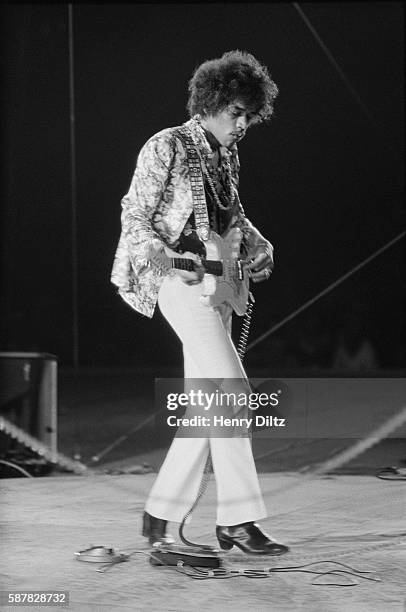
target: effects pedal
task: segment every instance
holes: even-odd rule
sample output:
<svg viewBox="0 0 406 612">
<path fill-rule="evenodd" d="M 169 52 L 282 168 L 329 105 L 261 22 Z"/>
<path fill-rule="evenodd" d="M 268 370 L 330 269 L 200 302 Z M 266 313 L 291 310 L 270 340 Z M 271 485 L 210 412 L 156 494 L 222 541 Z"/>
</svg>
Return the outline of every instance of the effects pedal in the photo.
<svg viewBox="0 0 406 612">
<path fill-rule="evenodd" d="M 166 545 L 158 543 L 151 552 L 150 560 L 150 564 L 154 566 L 176 566 L 180 564 L 193 567 L 216 568 L 221 568 L 221 560 L 218 554 L 219 550 L 212 548 L 213 549 L 188 546 L 172 545 Z"/>
</svg>

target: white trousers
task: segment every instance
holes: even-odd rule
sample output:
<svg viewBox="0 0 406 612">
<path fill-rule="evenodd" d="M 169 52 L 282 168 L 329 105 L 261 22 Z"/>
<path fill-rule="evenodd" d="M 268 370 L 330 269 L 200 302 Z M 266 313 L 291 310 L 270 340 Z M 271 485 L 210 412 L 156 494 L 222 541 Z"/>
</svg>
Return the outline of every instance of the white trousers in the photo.
<svg viewBox="0 0 406 612">
<path fill-rule="evenodd" d="M 197 497 L 208 455 L 210 449 L 217 492 L 217 524 L 227 526 L 259 520 L 267 516 L 252 453 L 251 442 L 248 437 L 233 437 L 181 438 L 175 437 L 146 502 L 145 510 L 155 517 L 175 522 L 181 522 Z M 159 308 L 180 339 L 183 345 L 185 378 L 206 379 L 232 379 L 240 381 L 242 391 L 247 392 L 247 378 L 231 338 L 231 325 L 232 309 L 227 306 L 215 308 L 201 304 L 199 298 L 201 290 L 200 285 L 187 286 L 178 276 L 167 276 L 161 287 L 158 300 Z"/>
</svg>

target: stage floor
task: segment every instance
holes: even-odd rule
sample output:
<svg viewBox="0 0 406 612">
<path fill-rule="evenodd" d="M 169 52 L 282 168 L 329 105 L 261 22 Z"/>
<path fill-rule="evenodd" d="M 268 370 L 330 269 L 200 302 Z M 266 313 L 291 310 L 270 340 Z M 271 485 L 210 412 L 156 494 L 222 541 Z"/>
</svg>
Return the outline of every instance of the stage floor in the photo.
<svg viewBox="0 0 406 612">
<path fill-rule="evenodd" d="M 274 573 L 264 579 L 250 579 L 240 576 L 227 580 L 194 580 L 170 568 L 151 567 L 148 558 L 149 547 L 140 533 L 143 504 L 156 474 L 74 476 L 62 475 L 40 478 L 16 478 L 2 480 L 0 569 L 2 590 L 69 591 L 69 611 L 133 611 L 248 610 L 258 611 L 271 610 L 340 612 L 351 611 L 404 611 L 406 603 L 406 483 L 401 481 L 383 481 L 372 476 L 337 475 L 305 481 L 297 472 L 260 474 L 261 483 L 270 516 L 260 524 L 277 539 L 290 546 L 292 552 L 281 557 L 248 557 L 235 549 L 223 555 L 225 565 L 234 569 L 295 566 L 316 561 L 333 561 L 346 564 L 357 570 L 374 572 L 363 576 L 380 578 L 380 583 L 344 574 L 324 577 L 323 581 L 347 584 L 353 580 L 358 583 L 354 586 L 311 585 L 315 576 L 308 573 Z M 215 490 L 213 478 L 185 533 L 188 538 L 214 545 Z M 134 554 L 129 561 L 114 566 L 105 573 L 96 572 L 98 564 L 77 561 L 73 554 L 92 545 L 103 545 L 126 553 L 137 551 L 147 554 Z M 325 563 L 312 569 L 331 570 L 334 566 Z M 43 608 L 24 606 L 29 611 Z M 176 535 L 176 524 L 170 530 Z M 7 606 L 4 610 L 16 610 Z"/>
</svg>

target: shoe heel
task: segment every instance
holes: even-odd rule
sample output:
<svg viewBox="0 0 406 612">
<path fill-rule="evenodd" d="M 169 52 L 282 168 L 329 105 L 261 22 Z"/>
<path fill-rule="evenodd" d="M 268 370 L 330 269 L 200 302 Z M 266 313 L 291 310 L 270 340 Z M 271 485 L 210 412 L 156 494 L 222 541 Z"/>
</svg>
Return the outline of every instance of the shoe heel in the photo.
<svg viewBox="0 0 406 612">
<path fill-rule="evenodd" d="M 218 537 L 218 541 L 222 550 L 230 550 L 232 549 L 234 544 L 225 539 Z"/>
</svg>

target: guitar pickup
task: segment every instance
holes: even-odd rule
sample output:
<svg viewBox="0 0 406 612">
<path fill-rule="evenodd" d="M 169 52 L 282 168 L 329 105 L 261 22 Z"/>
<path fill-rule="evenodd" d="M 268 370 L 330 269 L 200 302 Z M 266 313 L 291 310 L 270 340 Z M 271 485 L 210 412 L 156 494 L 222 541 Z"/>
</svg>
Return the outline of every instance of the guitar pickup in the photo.
<svg viewBox="0 0 406 612">
<path fill-rule="evenodd" d="M 222 276 L 224 272 L 223 267 L 223 263 L 222 261 L 214 260 L 206 260 L 202 259 L 202 263 L 206 273 L 211 274 L 215 276 Z"/>
<path fill-rule="evenodd" d="M 238 280 L 242 281 L 244 278 L 243 273 L 243 269 L 242 262 L 239 258 L 236 263 L 237 263 L 237 270 Z"/>
</svg>

